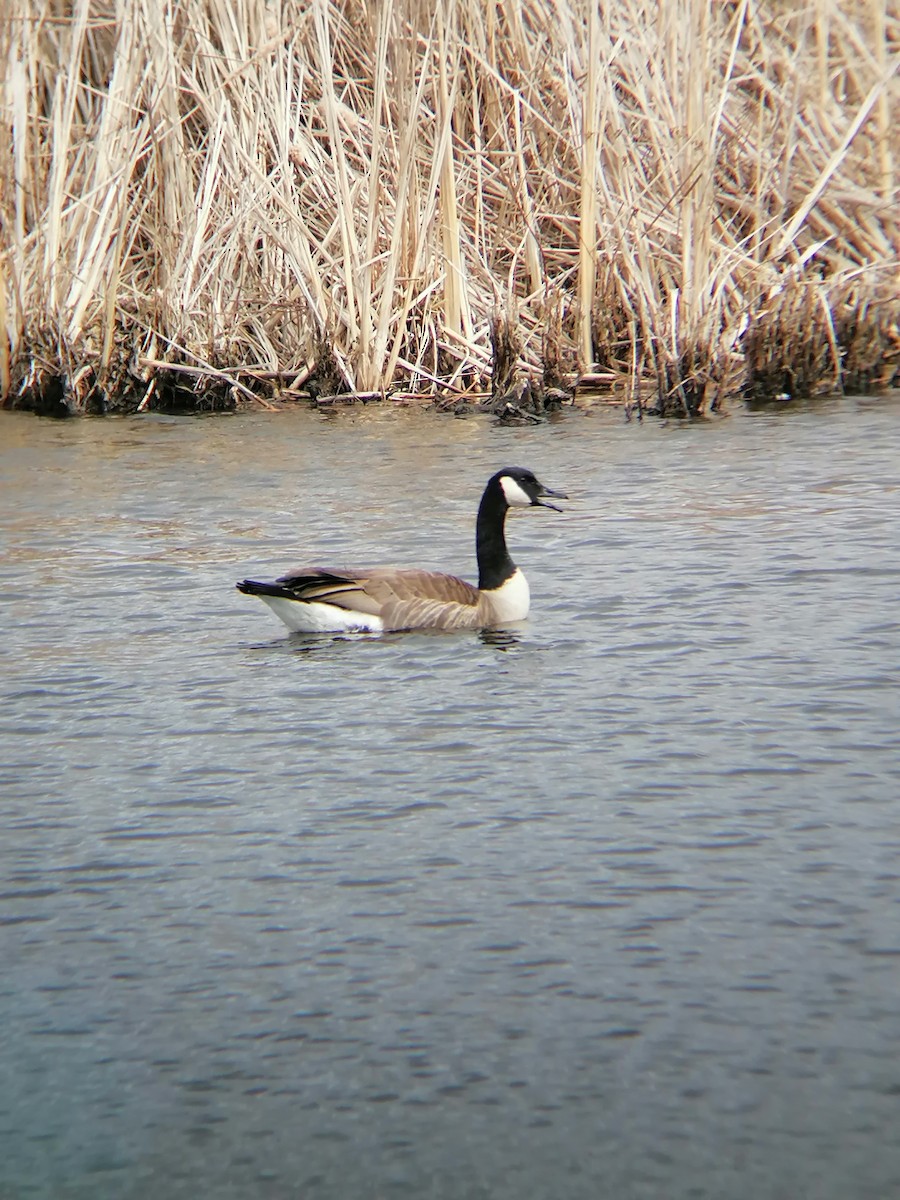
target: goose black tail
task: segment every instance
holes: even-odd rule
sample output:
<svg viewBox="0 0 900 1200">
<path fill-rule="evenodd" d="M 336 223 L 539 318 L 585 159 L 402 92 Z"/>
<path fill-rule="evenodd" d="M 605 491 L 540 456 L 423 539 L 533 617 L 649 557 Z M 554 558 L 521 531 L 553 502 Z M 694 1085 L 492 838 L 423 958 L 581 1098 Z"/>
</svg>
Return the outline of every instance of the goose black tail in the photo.
<svg viewBox="0 0 900 1200">
<path fill-rule="evenodd" d="M 273 583 L 245 579 L 236 583 L 237 590 L 244 594 L 260 596 L 271 596 L 287 598 L 295 598 L 292 592 L 277 582 Z"/>
</svg>

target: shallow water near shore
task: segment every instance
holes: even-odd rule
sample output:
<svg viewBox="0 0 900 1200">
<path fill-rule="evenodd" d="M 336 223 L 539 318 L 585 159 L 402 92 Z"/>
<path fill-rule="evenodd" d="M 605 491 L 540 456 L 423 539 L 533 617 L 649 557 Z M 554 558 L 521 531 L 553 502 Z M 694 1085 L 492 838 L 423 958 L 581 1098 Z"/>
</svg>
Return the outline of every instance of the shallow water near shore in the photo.
<svg viewBox="0 0 900 1200">
<path fill-rule="evenodd" d="M 435 1200 L 872 1198 L 900 1194 L 900 614 L 900 399 L 781 408 L 700 424 L 625 424 L 619 412 L 574 413 L 535 429 L 501 429 L 484 420 L 379 410 L 49 423 L 0 413 L 0 1198 L 431 1198 Z M 305 561 L 414 564 L 474 576 L 473 515 L 485 478 L 503 464 L 523 464 L 571 497 L 566 513 L 526 512 L 510 518 L 509 547 L 531 582 L 532 618 L 506 633 L 297 639 L 233 584 Z"/>
</svg>

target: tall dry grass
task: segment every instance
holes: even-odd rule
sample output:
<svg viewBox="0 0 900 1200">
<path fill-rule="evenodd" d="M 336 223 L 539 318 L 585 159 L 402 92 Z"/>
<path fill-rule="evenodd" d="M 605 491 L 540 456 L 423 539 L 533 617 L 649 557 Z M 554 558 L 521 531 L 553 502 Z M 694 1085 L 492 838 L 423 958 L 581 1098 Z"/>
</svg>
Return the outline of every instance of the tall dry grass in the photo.
<svg viewBox="0 0 900 1200">
<path fill-rule="evenodd" d="M 843 357 L 834 298 L 881 332 L 871 377 L 890 381 L 898 329 L 897 105 L 900 16 L 890 0 L 429 0 L 7 0 L 0 18 L 0 390 L 7 401 L 31 400 L 54 378 L 71 407 L 152 406 L 177 377 L 190 398 L 215 382 L 260 398 L 301 388 L 463 393 L 484 385 L 491 369 L 491 326 L 499 313 L 515 328 L 521 373 L 603 370 L 634 394 L 649 380 L 665 410 L 705 412 L 754 371 L 754 344 L 777 387 L 785 313 L 820 311 L 837 382 Z"/>
</svg>

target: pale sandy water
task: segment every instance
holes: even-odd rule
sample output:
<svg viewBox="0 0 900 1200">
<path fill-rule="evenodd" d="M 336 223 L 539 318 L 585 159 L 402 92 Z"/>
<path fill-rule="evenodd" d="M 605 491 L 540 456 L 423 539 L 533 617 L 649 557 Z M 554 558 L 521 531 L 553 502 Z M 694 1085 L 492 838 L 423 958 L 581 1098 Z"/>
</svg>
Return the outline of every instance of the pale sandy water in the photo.
<svg viewBox="0 0 900 1200">
<path fill-rule="evenodd" d="M 56 423 L 0 413 L 0 1198 L 352 1198 L 881 1200 L 900 1194 L 900 615 L 900 402 L 844 400 L 696 425 L 630 425 L 604 411 L 522 431 L 417 412 Z M 484 479 L 504 463 L 522 463 L 573 497 L 566 514 L 517 514 L 509 540 L 532 585 L 533 618 L 510 638 L 416 634 L 342 641 L 290 639 L 262 605 L 233 592 L 233 580 L 309 560 L 398 562 L 473 574 L 472 517 Z"/>
</svg>

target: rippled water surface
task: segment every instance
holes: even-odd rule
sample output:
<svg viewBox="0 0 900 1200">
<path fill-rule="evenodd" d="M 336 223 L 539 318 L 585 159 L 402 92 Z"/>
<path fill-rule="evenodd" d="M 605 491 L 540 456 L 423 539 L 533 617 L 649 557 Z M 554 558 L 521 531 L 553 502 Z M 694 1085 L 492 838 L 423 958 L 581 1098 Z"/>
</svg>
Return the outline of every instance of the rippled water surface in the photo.
<svg viewBox="0 0 900 1200">
<path fill-rule="evenodd" d="M 896 399 L 743 415 L 702 425 L 629 425 L 605 410 L 522 431 L 423 413 L 337 413 L 50 423 L 0 414 L 0 1197 L 107 1200 L 406 1197 L 439 1200 L 863 1200 L 900 1196 L 900 533 L 900 403 Z M 533 617 L 508 636 L 411 634 L 343 640 L 289 638 L 264 606 L 233 591 L 233 580 L 312 561 L 417 564 L 473 575 L 473 511 L 488 474 L 519 462 L 573 497 L 564 515 L 534 511 L 511 518 L 510 547 L 532 582 Z"/>
</svg>

